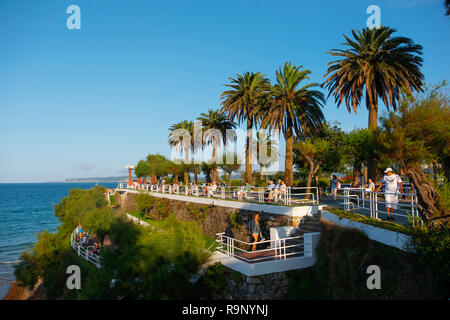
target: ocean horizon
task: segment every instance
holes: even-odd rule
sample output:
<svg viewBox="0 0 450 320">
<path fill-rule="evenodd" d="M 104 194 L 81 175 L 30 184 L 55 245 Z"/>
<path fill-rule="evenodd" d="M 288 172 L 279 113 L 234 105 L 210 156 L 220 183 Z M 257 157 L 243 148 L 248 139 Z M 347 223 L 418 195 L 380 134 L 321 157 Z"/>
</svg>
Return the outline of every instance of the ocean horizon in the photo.
<svg viewBox="0 0 450 320">
<path fill-rule="evenodd" d="M 20 256 L 23 251 L 31 249 L 37 241 L 36 235 L 46 230 L 50 232 L 56 232 L 60 223 L 54 214 L 53 206 L 61 201 L 62 198 L 68 195 L 70 189 L 76 188 L 87 189 L 94 187 L 96 185 L 102 185 L 108 188 L 114 188 L 118 186 L 116 182 L 101 183 L 89 182 L 12 182 L 1 182 L 0 188 L 0 300 L 6 295 L 12 283 L 15 279 L 14 274 L 14 267 L 20 260 Z"/>
</svg>

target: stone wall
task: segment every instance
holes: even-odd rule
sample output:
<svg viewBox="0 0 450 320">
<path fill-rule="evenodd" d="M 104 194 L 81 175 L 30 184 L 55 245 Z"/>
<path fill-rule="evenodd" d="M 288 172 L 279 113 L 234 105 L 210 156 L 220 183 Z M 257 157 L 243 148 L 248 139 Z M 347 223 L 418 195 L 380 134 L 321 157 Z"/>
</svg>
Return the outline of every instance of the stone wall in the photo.
<svg viewBox="0 0 450 320">
<path fill-rule="evenodd" d="M 250 241 L 250 233 L 248 229 L 248 224 L 255 212 L 247 210 L 237 209 L 215 206 L 211 206 L 193 203 L 156 197 L 152 197 L 154 202 L 149 211 L 147 218 L 158 220 L 163 219 L 171 213 L 175 214 L 177 219 L 185 221 L 195 221 L 199 224 L 206 235 L 213 237 L 218 233 L 224 232 L 228 235 L 243 241 Z M 288 216 L 270 214 L 268 213 L 260 213 L 260 221 L 263 237 L 269 240 L 270 236 L 269 228 L 288 225 Z M 127 213 L 136 210 L 136 204 L 134 200 L 136 194 L 132 193 L 117 193 L 115 197 L 116 201 L 116 207 L 122 212 Z"/>
<path fill-rule="evenodd" d="M 288 291 L 289 280 L 285 272 L 274 273 L 260 276 L 249 277 L 235 272 L 233 276 L 229 280 L 227 287 L 222 297 L 216 297 L 228 300 L 275 300 L 282 299 Z"/>
</svg>

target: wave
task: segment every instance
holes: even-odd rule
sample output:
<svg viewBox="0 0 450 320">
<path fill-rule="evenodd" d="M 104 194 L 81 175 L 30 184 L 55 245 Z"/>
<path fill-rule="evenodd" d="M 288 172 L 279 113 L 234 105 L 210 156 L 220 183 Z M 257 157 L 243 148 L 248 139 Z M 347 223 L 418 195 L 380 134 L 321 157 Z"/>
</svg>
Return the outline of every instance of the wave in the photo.
<svg viewBox="0 0 450 320">
<path fill-rule="evenodd" d="M 0 262 L 0 264 L 16 264 L 21 262 L 23 260 L 18 260 L 14 261 L 10 261 L 4 262 Z"/>
</svg>

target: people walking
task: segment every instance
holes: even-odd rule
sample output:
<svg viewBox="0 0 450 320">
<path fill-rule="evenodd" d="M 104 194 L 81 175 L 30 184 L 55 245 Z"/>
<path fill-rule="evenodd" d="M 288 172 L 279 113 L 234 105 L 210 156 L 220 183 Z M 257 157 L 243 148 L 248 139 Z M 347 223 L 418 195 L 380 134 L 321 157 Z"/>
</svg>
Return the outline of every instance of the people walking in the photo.
<svg viewBox="0 0 450 320">
<path fill-rule="evenodd" d="M 387 216 L 387 220 L 393 221 L 394 219 L 393 215 L 395 210 L 397 209 L 398 199 L 398 190 L 400 189 L 403 194 L 403 187 L 401 178 L 396 173 L 395 175 L 390 167 L 385 170 L 385 174 L 381 182 L 376 191 L 377 193 L 384 184 L 385 188 L 385 197 Z"/>
<path fill-rule="evenodd" d="M 256 250 L 256 245 L 260 237 L 262 238 L 260 225 L 259 222 L 259 213 L 255 213 L 252 220 L 250 221 L 249 226 L 253 240 L 254 240 L 252 248 L 252 252 Z"/>
<path fill-rule="evenodd" d="M 330 179 L 331 186 L 331 190 L 332 196 L 334 201 L 336 201 L 337 197 L 337 193 L 338 185 L 339 182 L 337 176 L 335 175 L 333 175 L 331 181 Z"/>
</svg>

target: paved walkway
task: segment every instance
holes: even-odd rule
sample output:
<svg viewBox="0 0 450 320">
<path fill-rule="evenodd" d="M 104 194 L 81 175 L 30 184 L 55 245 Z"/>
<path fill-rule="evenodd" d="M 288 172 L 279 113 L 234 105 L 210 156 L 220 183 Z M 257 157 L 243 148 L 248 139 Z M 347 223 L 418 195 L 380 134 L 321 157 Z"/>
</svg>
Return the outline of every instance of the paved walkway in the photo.
<svg viewBox="0 0 450 320">
<path fill-rule="evenodd" d="M 331 197 L 323 195 L 320 199 L 320 204 L 325 206 L 333 208 L 344 209 L 344 201 L 343 197 L 338 197 L 336 202 Z M 393 222 L 398 224 L 405 225 L 409 225 L 408 216 L 394 216 L 394 220 Z M 363 209 L 352 209 L 350 211 L 367 216 L 371 216 L 369 210 Z M 387 221 L 387 214 L 383 213 L 379 213 L 379 218 L 382 220 Z M 378 204 L 378 209 L 381 211 L 386 211 L 385 204 Z M 403 214 L 407 215 L 404 209 L 400 209 L 393 212 L 396 213 Z M 365 206 L 368 207 L 368 201 Z M 402 203 L 401 199 L 399 203 Z M 326 207 L 324 208 L 326 211 Z M 407 203 L 409 202 L 404 202 Z"/>
</svg>

